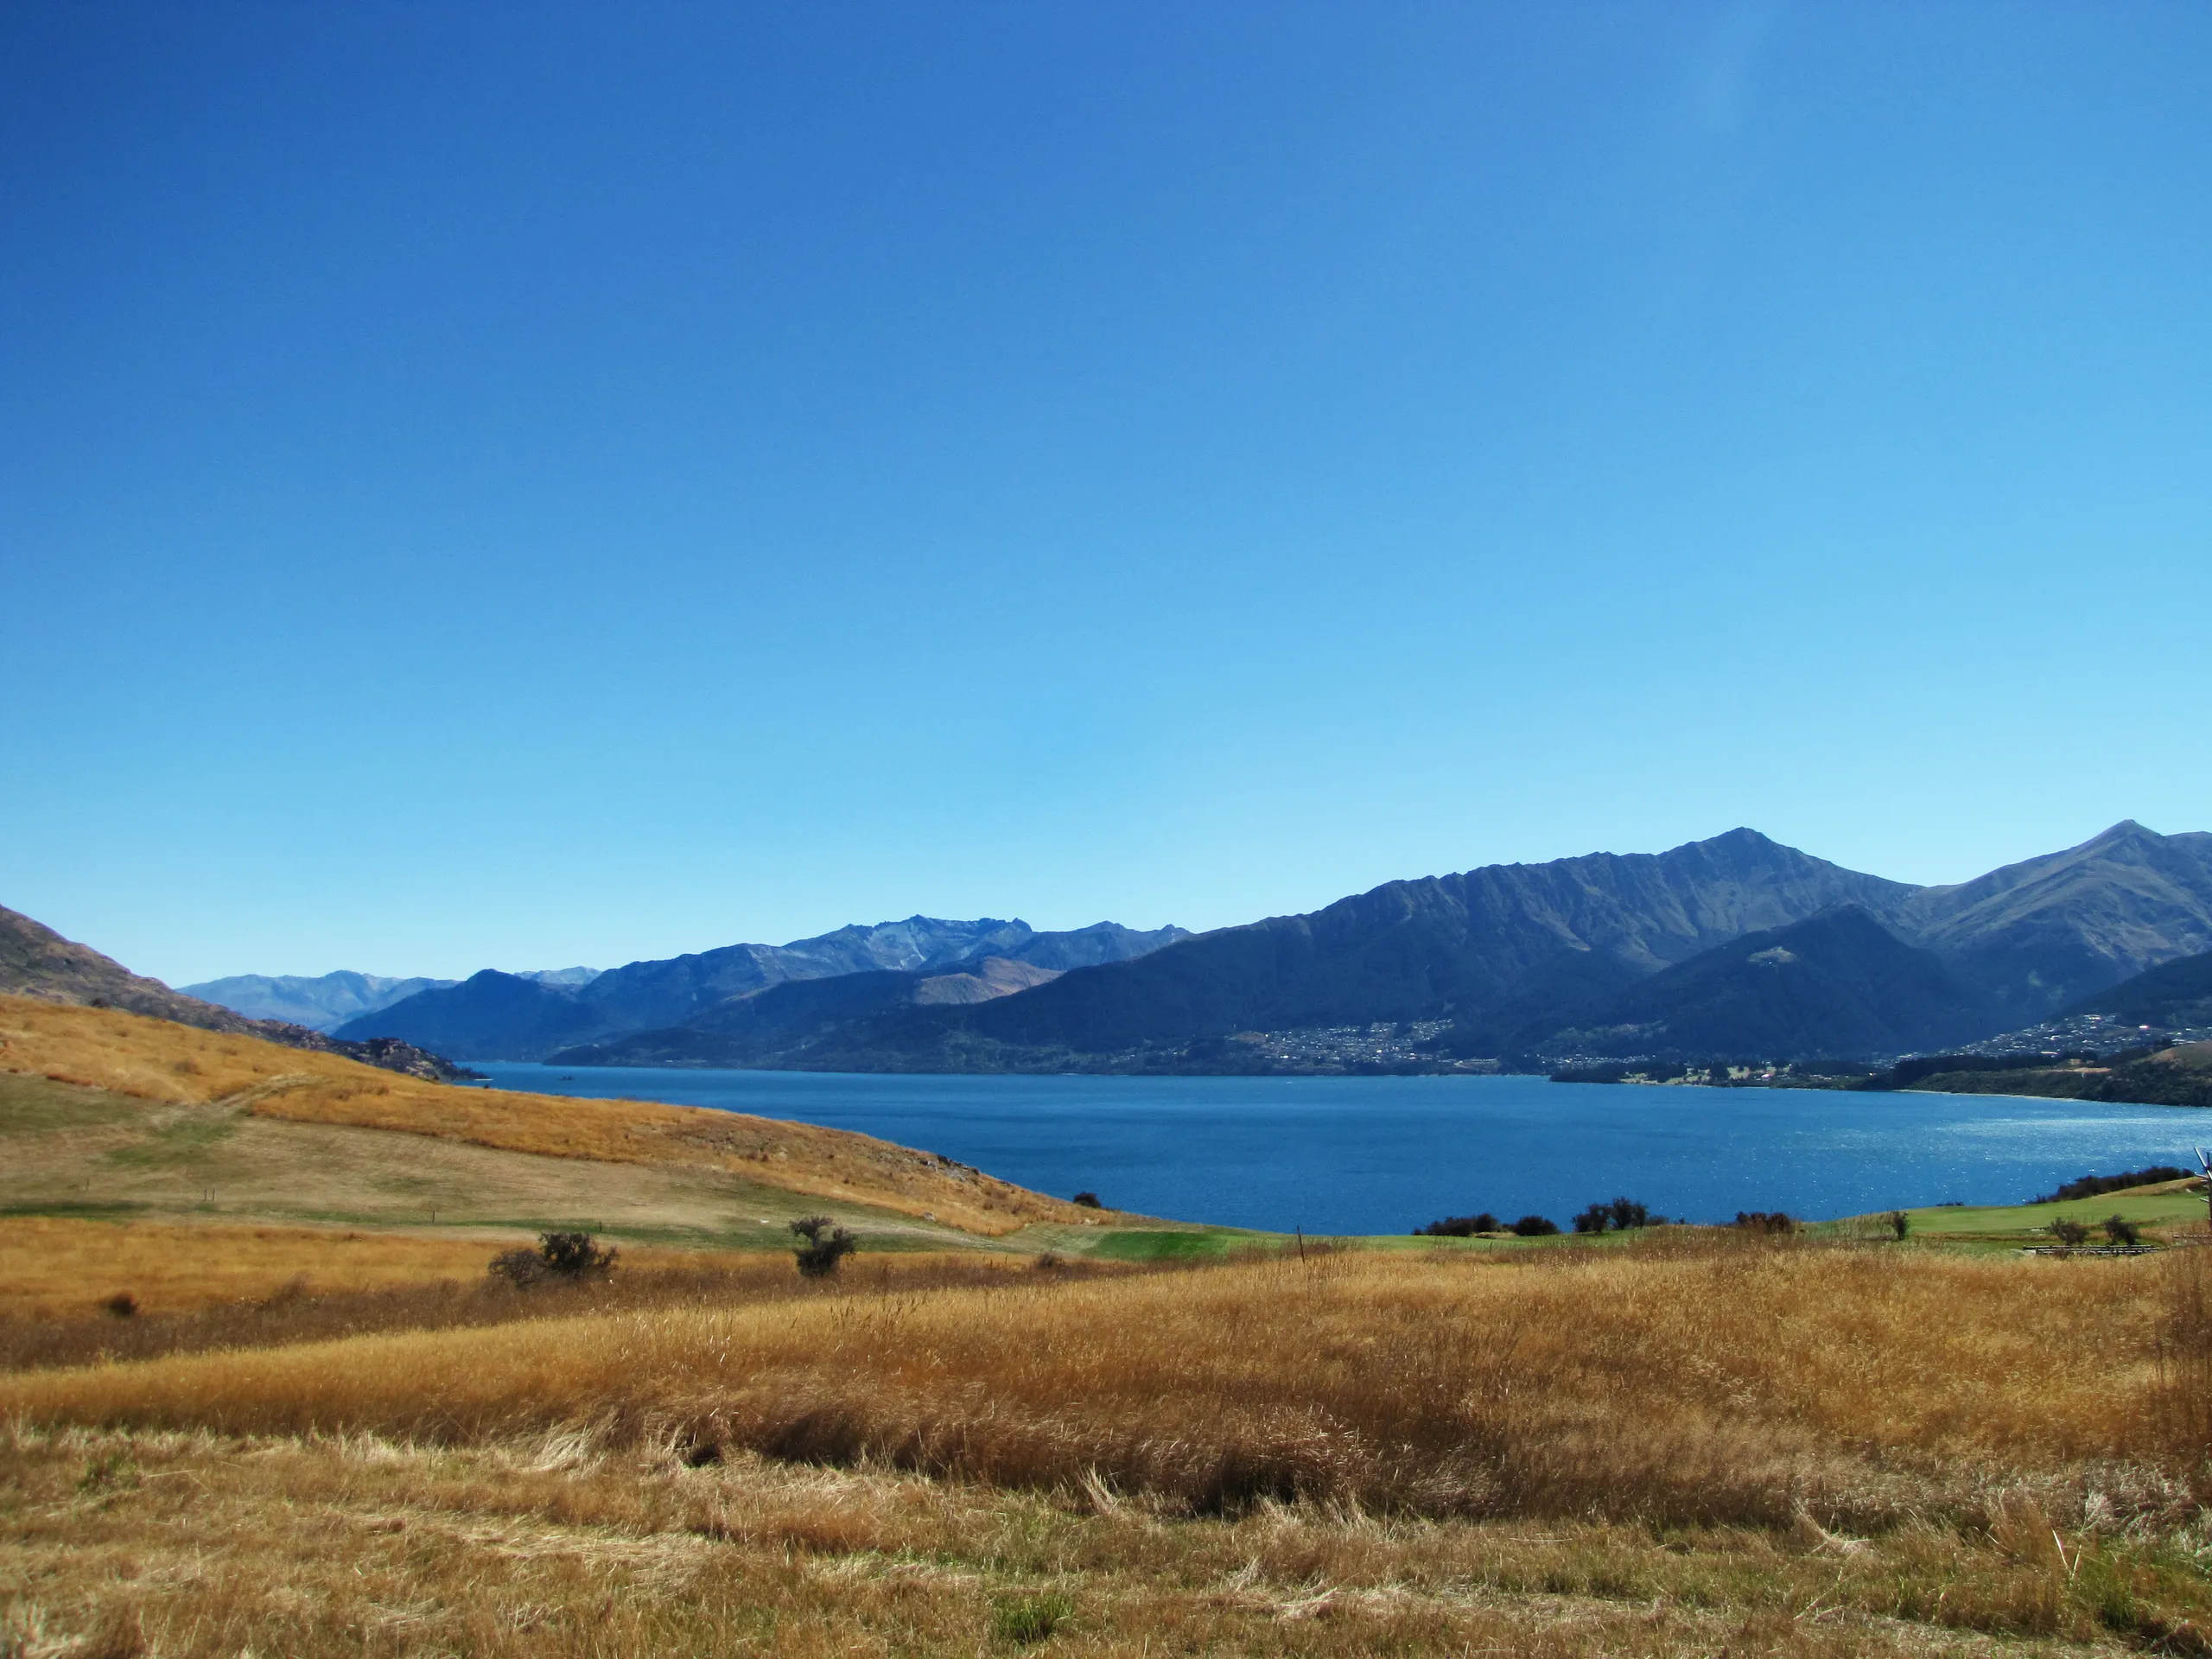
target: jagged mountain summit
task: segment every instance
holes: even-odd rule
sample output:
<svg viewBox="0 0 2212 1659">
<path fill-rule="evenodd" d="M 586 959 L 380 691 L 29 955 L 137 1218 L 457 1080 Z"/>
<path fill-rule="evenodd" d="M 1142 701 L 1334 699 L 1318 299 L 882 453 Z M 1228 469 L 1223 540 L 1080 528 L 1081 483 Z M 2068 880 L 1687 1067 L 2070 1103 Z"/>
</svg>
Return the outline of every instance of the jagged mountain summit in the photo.
<svg viewBox="0 0 2212 1659">
<path fill-rule="evenodd" d="M 607 971 L 579 988 L 550 985 L 488 969 L 450 988 L 425 991 L 340 1027 L 343 1037 L 393 1036 L 479 1059 L 536 1059 L 564 1047 L 679 1024 L 702 1010 L 785 983 L 874 973 L 903 974 L 947 982 L 920 1000 L 937 1004 L 965 1004 L 1012 994 L 1071 969 L 1126 960 L 1192 937 L 1179 926 L 1141 931 L 1104 921 L 1080 930 L 1041 932 L 1016 919 L 948 920 L 918 916 L 870 926 L 852 925 L 780 946 L 742 944 L 668 959 L 641 961 Z"/>
</svg>

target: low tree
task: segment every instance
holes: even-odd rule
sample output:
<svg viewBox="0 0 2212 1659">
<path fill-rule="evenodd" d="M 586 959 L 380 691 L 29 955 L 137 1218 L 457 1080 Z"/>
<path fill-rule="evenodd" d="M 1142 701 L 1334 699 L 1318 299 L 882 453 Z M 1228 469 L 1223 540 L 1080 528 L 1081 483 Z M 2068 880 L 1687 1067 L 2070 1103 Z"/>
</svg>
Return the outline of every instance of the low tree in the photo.
<svg viewBox="0 0 2212 1659">
<path fill-rule="evenodd" d="M 857 1249 L 856 1236 L 826 1216 L 814 1216 L 794 1220 L 790 1230 L 802 1241 L 794 1252 L 798 1271 L 805 1277 L 826 1277 L 835 1275 L 843 1257 Z"/>
<path fill-rule="evenodd" d="M 1617 1197 L 1605 1206 L 1611 1227 L 1618 1231 L 1642 1228 L 1651 1224 L 1652 1218 L 1646 1205 L 1624 1197 Z"/>
<path fill-rule="evenodd" d="M 1611 1213 L 1608 1206 L 1603 1203 L 1593 1204 L 1574 1216 L 1571 1224 L 1575 1233 L 1579 1235 L 1594 1235 L 1606 1232 L 1611 1224 Z"/>
<path fill-rule="evenodd" d="M 2108 1240 L 2113 1246 L 2132 1247 L 2138 1245 L 2140 1241 L 2140 1231 L 2137 1225 L 2119 1214 L 2115 1213 L 2106 1219 L 2102 1224 Z"/>
<path fill-rule="evenodd" d="M 1901 1211 L 1892 1211 L 1885 1218 L 1897 1240 L 1903 1241 L 1907 1237 L 1910 1229 L 1910 1219 L 1906 1213 Z"/>
<path fill-rule="evenodd" d="M 593 1235 L 584 1232 L 547 1232 L 540 1235 L 537 1249 L 521 1248 L 501 1253 L 489 1264 L 489 1271 L 520 1288 L 550 1280 L 573 1283 L 603 1275 L 613 1269 L 619 1252 L 613 1248 L 601 1248 Z"/>
<path fill-rule="evenodd" d="M 1541 1215 L 1529 1214 L 1513 1223 L 1510 1230 L 1516 1235 L 1524 1237 L 1545 1236 L 1557 1235 L 1560 1230 L 1557 1224 Z"/>
<path fill-rule="evenodd" d="M 1095 1209 L 1103 1209 L 1103 1202 L 1096 1192 L 1089 1191 L 1083 1191 L 1074 1195 L 1071 1201 L 1074 1205 L 1083 1207 Z"/>
<path fill-rule="evenodd" d="M 1793 1235 L 1798 1225 L 1795 1219 L 1785 1212 L 1738 1211 L 1732 1224 L 1738 1229 L 1754 1233 L 1783 1236 Z"/>
<path fill-rule="evenodd" d="M 2071 1249 L 2083 1245 L 2089 1235 L 2089 1229 L 2087 1224 L 2071 1217 L 2056 1217 L 2050 1224 L 2048 1230 L 2062 1246 Z"/>
</svg>

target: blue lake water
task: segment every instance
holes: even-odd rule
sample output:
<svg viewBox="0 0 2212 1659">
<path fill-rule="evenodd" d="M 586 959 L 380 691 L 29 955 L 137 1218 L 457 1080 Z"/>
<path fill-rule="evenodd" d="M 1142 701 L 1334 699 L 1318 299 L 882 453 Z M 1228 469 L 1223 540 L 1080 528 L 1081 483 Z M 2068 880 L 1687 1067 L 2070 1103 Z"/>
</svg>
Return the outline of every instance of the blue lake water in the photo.
<svg viewBox="0 0 2212 1659">
<path fill-rule="evenodd" d="M 1742 1210 L 1778 1210 L 1816 1218 L 1957 1200 L 1972 1204 L 2021 1202 L 2078 1175 L 2191 1160 L 2191 1145 L 2212 1141 L 2212 1116 L 2195 1110 L 1994 1096 L 1549 1084 L 1541 1077 L 1264 1078 L 878 1076 L 742 1071 L 559 1068 L 475 1061 L 499 1086 L 553 1095 L 638 1097 L 737 1110 L 849 1129 L 943 1154 L 1030 1188 L 1064 1196 L 1088 1188 L 1117 1208 L 1189 1221 L 1323 1234 L 1401 1233 L 1447 1213 L 1546 1214 L 1562 1223 L 1590 1202 L 1624 1193 L 1670 1217 L 1725 1220 Z"/>
</svg>

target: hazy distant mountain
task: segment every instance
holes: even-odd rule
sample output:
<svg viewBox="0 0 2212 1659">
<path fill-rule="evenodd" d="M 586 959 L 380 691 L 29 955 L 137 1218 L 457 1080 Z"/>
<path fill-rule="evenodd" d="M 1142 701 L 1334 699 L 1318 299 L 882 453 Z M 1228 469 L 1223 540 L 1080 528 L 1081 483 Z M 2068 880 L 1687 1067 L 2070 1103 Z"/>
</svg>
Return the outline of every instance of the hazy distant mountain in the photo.
<svg viewBox="0 0 2212 1659">
<path fill-rule="evenodd" d="M 1887 1056 L 1966 1041 L 1987 1032 L 1993 1017 L 1986 1000 L 1932 952 L 1902 943 L 1862 906 L 1847 904 L 1783 928 L 1749 934 L 1652 976 L 1612 1000 L 1580 1033 L 1555 1034 L 1545 1046 L 1548 1052 L 1578 1048 L 1601 1054 L 1637 1054 L 1668 1058 L 1827 1058 Z"/>
<path fill-rule="evenodd" d="M 396 978 L 341 970 L 317 976 L 244 975 L 226 977 L 183 987 L 184 993 L 257 1019 L 277 1020 L 328 1033 L 355 1018 L 378 1011 L 424 990 L 453 988 L 459 981 L 423 977 Z M 516 976 L 557 987 L 581 987 L 597 976 L 599 969 L 580 968 L 529 971 Z"/>
<path fill-rule="evenodd" d="M 425 991 L 340 1027 L 341 1036 L 392 1035 L 475 1058 L 537 1059 L 563 1047 L 677 1026 L 703 1009 L 788 982 L 878 972 L 922 974 L 993 957 L 1054 970 L 1125 959 L 1191 936 L 1173 926 L 1143 932 L 1109 922 L 1065 932 L 1039 932 L 1019 920 L 949 921 L 918 916 L 869 927 L 855 925 L 779 947 L 747 943 L 668 959 L 639 962 L 603 973 L 582 988 L 553 987 L 488 970 L 450 988 Z"/>
<path fill-rule="evenodd" d="M 318 976 L 242 975 L 186 986 L 185 993 L 256 1019 L 279 1020 L 328 1033 L 349 1019 L 374 1011 L 423 990 L 447 987 L 457 982 L 417 977 L 397 979 L 343 970 Z"/>
<path fill-rule="evenodd" d="M 353 1042 L 339 1039 L 296 1023 L 257 1019 L 172 989 L 160 982 L 134 974 L 102 953 L 67 939 L 28 917 L 0 906 L 0 992 L 80 1006 L 114 1008 L 208 1030 L 244 1034 L 295 1047 L 338 1054 L 367 1064 L 431 1080 L 449 1080 L 465 1074 L 442 1057 L 405 1042 Z"/>
<path fill-rule="evenodd" d="M 2171 961 L 2088 996 L 2062 1012 L 2068 1015 L 2098 1014 L 2112 1014 L 2123 1023 L 2177 1029 L 2212 1027 L 2212 952 Z"/>
<path fill-rule="evenodd" d="M 1988 992 L 2003 1010 L 1997 1030 L 2033 1023 L 2095 991 L 2176 957 L 2212 950 L 2212 834 L 2161 835 L 2125 820 L 2080 846 L 2004 868 L 1957 887 L 1922 888 L 1884 918 L 1910 942 L 1925 945 Z"/>
</svg>

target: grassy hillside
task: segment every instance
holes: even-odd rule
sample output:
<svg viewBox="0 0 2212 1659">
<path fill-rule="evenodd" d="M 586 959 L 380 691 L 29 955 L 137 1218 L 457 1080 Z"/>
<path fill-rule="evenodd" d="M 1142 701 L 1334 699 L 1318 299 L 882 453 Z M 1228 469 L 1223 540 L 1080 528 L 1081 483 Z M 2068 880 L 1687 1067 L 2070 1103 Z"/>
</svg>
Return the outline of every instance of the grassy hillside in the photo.
<svg viewBox="0 0 2212 1659">
<path fill-rule="evenodd" d="M 847 1291 L 760 1306 L 683 1305 L 0 1376 L 0 1536 L 14 1629 L 111 1653 L 978 1654 L 1037 1645 L 1071 1654 L 1875 1654 L 2203 1651 L 2212 1595 L 2199 1562 L 2212 1340 L 2203 1253 L 2114 1262 L 2040 1262 L 1674 1231 L 1628 1248 L 1496 1255 L 1337 1254 L 1080 1281 L 1030 1271 L 986 1287 Z"/>
<path fill-rule="evenodd" d="M 402 1135 L 530 1156 L 530 1177 L 430 1152 L 415 1142 L 382 1153 L 393 1179 L 417 1179 L 425 1215 L 443 1178 L 450 1193 L 467 1194 L 476 1178 L 540 1184 L 568 1201 L 602 1189 L 659 1203 L 664 1189 L 713 1192 L 723 1211 L 762 1187 L 811 1205 L 855 1205 L 990 1238 L 1039 1223 L 1083 1227 L 1100 1216 L 929 1154 L 842 1131 L 729 1113 L 641 1102 L 557 1098 L 429 1084 L 323 1055 L 122 1013 L 0 995 L 0 1071 L 102 1090 L 111 1103 L 84 1103 L 90 1116 L 106 1116 L 112 1135 L 143 1134 L 152 1140 L 95 1149 L 105 1169 L 157 1168 L 234 1141 L 240 1151 L 269 1148 L 265 1179 L 283 1175 L 275 1142 L 257 1126 L 275 1122 Z M 44 1121 L 63 1138 L 47 1148 L 50 1179 L 64 1179 L 72 1141 L 90 1127 L 50 1104 Z M 330 1147 L 302 1151 L 296 1163 L 354 1188 L 356 1167 Z M 86 1202 L 115 1191 L 124 1176 L 85 1174 Z M 115 1096 L 172 1108 L 158 1117 L 114 1107 Z M 544 1169 L 550 1159 L 596 1167 L 589 1176 Z M 0 1182 L 2 1191 L 28 1167 L 20 1156 Z M 608 1175 L 606 1166 L 631 1166 L 639 1175 Z"/>
</svg>

